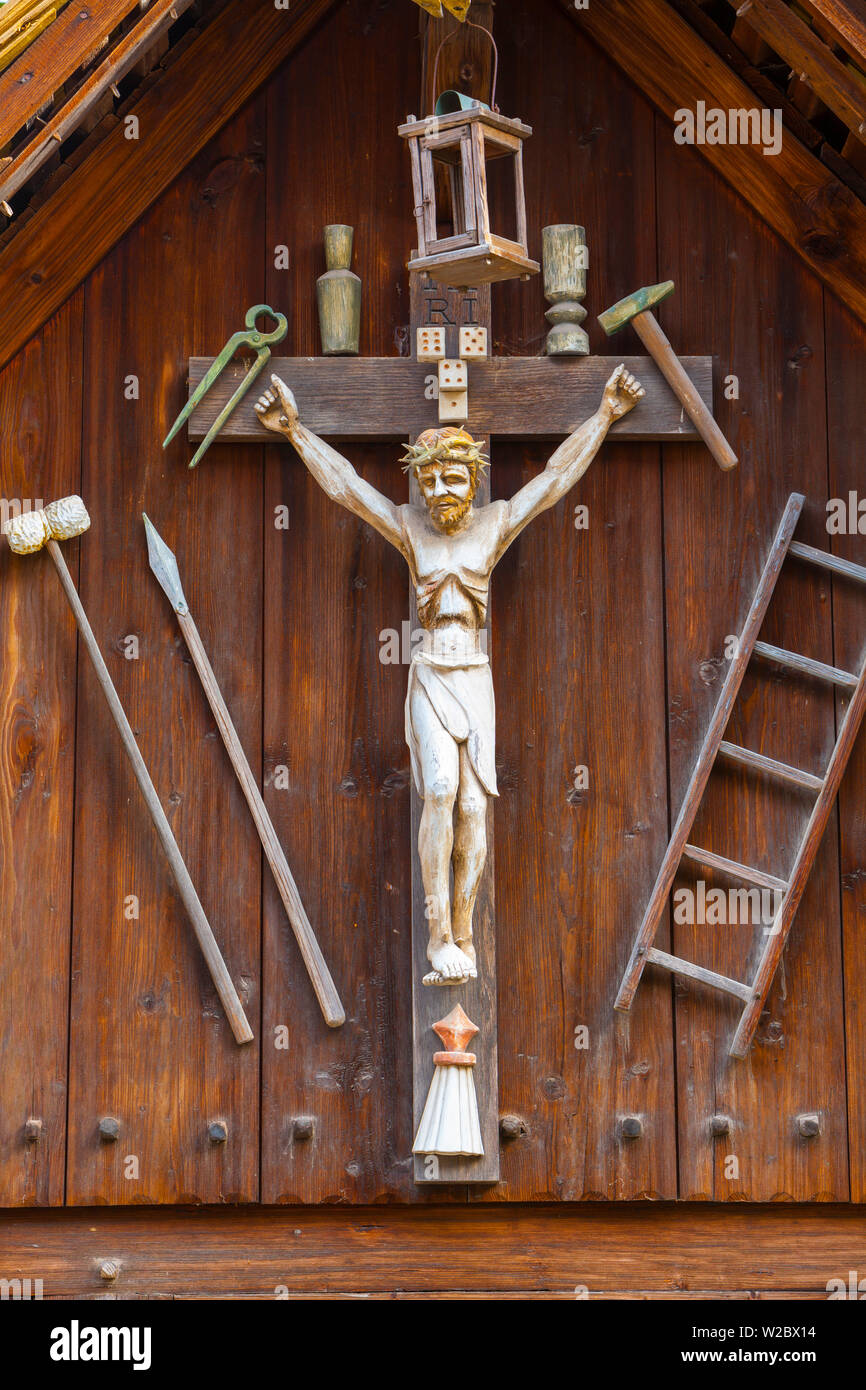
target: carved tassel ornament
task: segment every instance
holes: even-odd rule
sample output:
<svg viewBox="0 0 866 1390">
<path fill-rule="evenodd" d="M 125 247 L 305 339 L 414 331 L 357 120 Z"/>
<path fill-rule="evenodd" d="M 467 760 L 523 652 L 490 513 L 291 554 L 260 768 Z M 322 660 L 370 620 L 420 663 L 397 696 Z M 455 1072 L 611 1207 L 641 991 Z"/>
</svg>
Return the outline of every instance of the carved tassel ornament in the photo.
<svg viewBox="0 0 866 1390">
<path fill-rule="evenodd" d="M 466 1051 L 467 1044 L 480 1030 L 468 1017 L 459 1003 L 448 1015 L 433 1026 L 433 1030 L 439 1037 L 447 1050 L 434 1053 L 434 1074 L 413 1148 L 415 1154 L 480 1156 L 484 1154 L 473 1074 L 476 1056 Z"/>
</svg>

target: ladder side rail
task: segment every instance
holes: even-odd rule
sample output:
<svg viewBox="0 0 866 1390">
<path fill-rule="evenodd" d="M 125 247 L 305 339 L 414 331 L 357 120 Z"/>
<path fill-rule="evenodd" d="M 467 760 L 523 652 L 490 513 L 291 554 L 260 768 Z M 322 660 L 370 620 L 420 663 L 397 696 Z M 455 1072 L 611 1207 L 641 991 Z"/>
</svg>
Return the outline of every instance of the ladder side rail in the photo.
<svg viewBox="0 0 866 1390">
<path fill-rule="evenodd" d="M 614 1006 L 617 1010 L 628 1011 L 644 969 L 647 949 L 652 944 L 686 843 L 727 724 L 805 501 L 803 494 L 792 493 L 786 506 L 749 609 L 739 641 L 736 655 L 732 660 L 694 769 L 665 855 L 626 968 Z"/>
<path fill-rule="evenodd" d="M 761 1013 L 803 893 L 824 831 L 866 710 L 866 665 L 864 665 L 847 711 L 825 775 L 824 786 L 816 801 L 798 850 L 789 880 L 789 887 L 762 952 L 752 986 L 752 998 L 744 1010 L 729 1050 L 732 1056 L 744 1058 L 753 1039 Z"/>
</svg>

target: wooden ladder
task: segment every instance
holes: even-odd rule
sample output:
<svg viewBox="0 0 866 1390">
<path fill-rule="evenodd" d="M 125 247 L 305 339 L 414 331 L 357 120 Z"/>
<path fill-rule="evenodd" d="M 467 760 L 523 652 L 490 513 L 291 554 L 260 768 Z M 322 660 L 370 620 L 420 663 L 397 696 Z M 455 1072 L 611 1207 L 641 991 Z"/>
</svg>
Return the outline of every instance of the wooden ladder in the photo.
<svg viewBox="0 0 866 1390">
<path fill-rule="evenodd" d="M 792 539 L 805 499 L 796 492 L 790 496 L 747 616 L 746 621 L 702 746 L 614 1005 L 617 1010 L 628 1011 L 647 962 L 702 982 L 742 999 L 744 1008 L 729 1051 L 733 1057 L 744 1057 L 750 1046 L 866 709 L 866 663 L 859 676 L 756 640 L 787 554 L 866 585 L 866 569 Z M 742 983 L 658 949 L 652 944 L 681 860 L 686 859 L 724 872 L 750 884 L 775 890 L 782 895 L 751 984 Z M 689 843 L 688 837 L 717 755 L 817 795 L 788 880 L 732 861 Z M 797 673 L 821 680 L 853 693 L 824 776 L 818 777 L 725 740 L 723 736 L 746 669 L 754 654 Z"/>
</svg>

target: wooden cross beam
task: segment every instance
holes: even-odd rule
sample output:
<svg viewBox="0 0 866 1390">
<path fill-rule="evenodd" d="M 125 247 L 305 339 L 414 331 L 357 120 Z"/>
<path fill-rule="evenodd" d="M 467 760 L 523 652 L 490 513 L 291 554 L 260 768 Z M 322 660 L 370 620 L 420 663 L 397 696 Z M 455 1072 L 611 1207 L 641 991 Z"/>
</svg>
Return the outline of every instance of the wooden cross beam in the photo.
<svg viewBox="0 0 866 1390">
<path fill-rule="evenodd" d="M 502 439 L 562 439 L 597 409 L 605 382 L 619 360 L 640 380 L 647 394 L 638 407 L 613 426 L 608 438 L 636 441 L 695 441 L 698 433 L 650 357 L 616 355 L 580 357 L 493 357 L 469 362 L 469 412 L 467 426 L 471 433 Z M 317 434 L 334 441 L 404 441 L 438 424 L 437 401 L 426 397 L 429 378 L 436 378 L 436 363 L 420 363 L 411 358 L 272 357 L 260 386 L 263 391 L 273 371 L 292 387 L 303 423 Z M 446 324 L 446 351 L 458 355 L 455 311 L 461 323 L 478 323 L 480 289 L 454 293 L 429 282 L 424 286 L 425 324 Z M 189 419 L 189 441 L 201 441 L 247 371 L 247 364 L 240 358 L 227 368 Z M 248 392 L 219 435 L 222 442 L 273 442 L 253 411 L 258 390 Z M 708 408 L 712 410 L 712 357 L 705 356 L 680 359 Z M 189 363 L 190 395 L 202 379 L 214 359 L 194 356 Z"/>
</svg>

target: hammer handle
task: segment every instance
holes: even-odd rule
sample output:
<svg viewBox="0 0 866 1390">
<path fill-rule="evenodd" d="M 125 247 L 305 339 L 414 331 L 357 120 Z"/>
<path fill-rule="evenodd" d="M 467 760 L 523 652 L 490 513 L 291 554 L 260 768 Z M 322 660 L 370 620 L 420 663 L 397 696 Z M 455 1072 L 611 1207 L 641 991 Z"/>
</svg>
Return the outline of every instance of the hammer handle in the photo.
<svg viewBox="0 0 866 1390">
<path fill-rule="evenodd" d="M 105 663 L 59 545 L 51 538 L 47 546 L 91 659 L 98 679 L 151 816 L 214 983 L 228 1018 L 235 1039 L 239 1044 L 252 1041 L 253 1033 L 186 866 Z"/>
<path fill-rule="evenodd" d="M 307 914 L 281 845 L 218 684 L 192 615 L 188 611 L 177 614 L 184 638 L 251 813 L 325 1021 L 331 1027 L 340 1027 L 345 1021 L 345 1012 L 335 985 Z"/>
<path fill-rule="evenodd" d="M 632 325 L 696 428 L 720 468 L 727 471 L 737 466 L 737 457 L 682 365 L 675 351 L 652 313 L 646 310 L 632 318 Z"/>
</svg>

